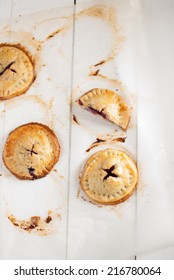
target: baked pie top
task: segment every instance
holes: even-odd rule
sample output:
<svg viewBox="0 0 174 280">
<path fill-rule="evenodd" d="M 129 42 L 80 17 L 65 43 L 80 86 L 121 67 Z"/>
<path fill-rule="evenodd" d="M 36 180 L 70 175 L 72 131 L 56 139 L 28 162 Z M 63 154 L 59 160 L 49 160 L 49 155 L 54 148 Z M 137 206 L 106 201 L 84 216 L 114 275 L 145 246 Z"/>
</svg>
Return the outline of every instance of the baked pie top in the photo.
<svg viewBox="0 0 174 280">
<path fill-rule="evenodd" d="M 80 182 L 82 188 L 89 198 L 98 203 L 103 204 L 116 204 L 122 202 L 128 198 L 133 192 L 136 186 L 138 179 L 138 174 L 136 166 L 132 159 L 125 153 L 121 151 L 112 149 L 105 149 L 94 154 L 88 159 L 85 165 Z"/>
<path fill-rule="evenodd" d="M 52 130 L 48 127 L 42 124 L 36 123 L 30 123 L 21 126 L 12 131 L 9 135 L 5 144 L 3 154 L 3 160 L 6 166 L 17 178 L 22 179 L 34 180 L 45 176 L 49 173 L 55 164 L 58 160 L 60 152 L 60 148 L 58 140 L 56 136 Z"/>
<path fill-rule="evenodd" d="M 25 92 L 29 87 L 33 81 L 34 79 L 34 66 L 29 54 L 28 53 L 21 45 L 0 44 L 0 100 L 3 100 L 11 98 L 19 95 Z"/>
<path fill-rule="evenodd" d="M 128 107 L 126 103 L 122 97 L 116 93 L 110 90 L 106 89 L 95 88 L 86 93 L 78 99 L 78 102 L 81 107 L 95 114 L 101 115 L 104 118 L 114 123 L 119 126 L 125 130 L 127 129 L 129 122 L 130 116 L 130 112 Z"/>
</svg>

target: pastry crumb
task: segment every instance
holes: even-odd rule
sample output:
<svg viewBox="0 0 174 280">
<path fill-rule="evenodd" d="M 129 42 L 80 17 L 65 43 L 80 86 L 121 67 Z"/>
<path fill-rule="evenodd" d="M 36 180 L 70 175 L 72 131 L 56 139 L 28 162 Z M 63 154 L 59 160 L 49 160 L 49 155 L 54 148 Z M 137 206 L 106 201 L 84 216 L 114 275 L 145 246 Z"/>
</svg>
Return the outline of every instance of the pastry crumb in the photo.
<svg viewBox="0 0 174 280">
<path fill-rule="evenodd" d="M 32 233 L 43 236 L 46 236 L 50 234 L 54 231 L 55 228 L 52 225 L 50 229 L 50 226 L 48 225 L 52 224 L 55 219 L 57 219 L 61 220 L 61 215 L 58 213 L 54 213 L 50 210 L 49 210 L 47 215 L 46 218 L 43 218 L 39 216 L 33 216 L 26 220 L 22 219 L 18 219 L 12 214 L 11 214 L 7 216 L 10 222 L 21 231 L 26 231 L 24 232 Z"/>
</svg>

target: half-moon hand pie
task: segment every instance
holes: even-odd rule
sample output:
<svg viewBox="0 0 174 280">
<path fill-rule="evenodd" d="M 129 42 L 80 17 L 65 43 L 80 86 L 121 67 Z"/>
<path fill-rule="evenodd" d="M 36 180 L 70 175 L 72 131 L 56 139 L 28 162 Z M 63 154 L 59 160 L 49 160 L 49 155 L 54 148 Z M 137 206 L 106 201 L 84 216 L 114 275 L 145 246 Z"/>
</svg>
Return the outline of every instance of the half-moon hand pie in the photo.
<svg viewBox="0 0 174 280">
<path fill-rule="evenodd" d="M 115 92 L 112 91 L 107 89 L 94 88 L 80 97 L 78 100 L 78 104 L 83 108 L 95 114 L 97 114 L 101 116 L 105 119 L 110 121 L 121 127 L 124 130 L 126 130 L 128 126 L 130 118 L 130 111 L 126 103 L 122 97 Z"/>
</svg>

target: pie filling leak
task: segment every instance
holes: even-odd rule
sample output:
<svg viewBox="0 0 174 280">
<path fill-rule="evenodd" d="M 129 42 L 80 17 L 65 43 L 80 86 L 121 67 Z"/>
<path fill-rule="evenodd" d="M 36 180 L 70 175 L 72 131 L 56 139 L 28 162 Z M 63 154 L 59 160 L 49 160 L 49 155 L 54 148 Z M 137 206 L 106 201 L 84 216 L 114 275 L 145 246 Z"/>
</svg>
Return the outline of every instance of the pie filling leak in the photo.
<svg viewBox="0 0 174 280">
<path fill-rule="evenodd" d="M 100 111 L 95 109 L 91 106 L 89 106 L 87 110 L 91 111 L 93 114 L 97 114 L 101 115 L 104 119 L 107 119 L 107 117 L 105 113 L 102 112 L 106 109 L 104 108 Z"/>
<path fill-rule="evenodd" d="M 33 167 L 29 167 L 28 169 L 29 173 L 32 177 L 32 181 L 33 180 L 37 179 L 37 177 L 34 173 L 35 169 Z"/>
<path fill-rule="evenodd" d="M 125 136 L 121 136 L 123 137 L 118 137 L 114 138 L 106 137 L 106 139 L 104 139 L 96 138 L 96 141 L 95 141 L 90 145 L 88 149 L 86 149 L 86 152 L 88 152 L 92 149 L 100 145 L 104 144 L 108 144 L 112 143 L 111 144 L 115 142 L 119 142 L 123 143 L 125 142 L 127 137 Z"/>
<path fill-rule="evenodd" d="M 96 114 L 100 115 L 104 118 L 107 119 L 107 117 L 105 113 L 102 112 L 106 109 L 104 108 L 100 111 L 96 109 L 94 109 L 90 104 L 86 109 L 94 114 Z M 83 106 L 83 103 L 79 98 L 78 103 L 80 106 Z"/>
<path fill-rule="evenodd" d="M 83 103 L 79 98 L 78 102 L 80 106 L 83 106 Z"/>
</svg>

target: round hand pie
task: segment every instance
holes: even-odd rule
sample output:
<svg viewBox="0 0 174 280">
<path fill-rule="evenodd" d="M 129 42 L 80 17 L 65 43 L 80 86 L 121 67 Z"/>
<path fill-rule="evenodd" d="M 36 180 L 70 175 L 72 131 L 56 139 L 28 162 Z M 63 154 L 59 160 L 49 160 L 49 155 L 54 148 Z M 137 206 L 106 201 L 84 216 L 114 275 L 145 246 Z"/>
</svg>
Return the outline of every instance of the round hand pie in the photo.
<svg viewBox="0 0 174 280">
<path fill-rule="evenodd" d="M 130 112 L 128 107 L 126 103 L 122 97 L 116 93 L 112 91 L 107 89 L 103 89 L 95 88 L 86 93 L 82 96 L 79 98 L 78 102 L 81 107 L 95 114 L 97 114 L 121 127 L 125 130 L 127 129 L 129 122 L 130 116 Z"/>
<path fill-rule="evenodd" d="M 55 164 L 59 160 L 60 148 L 59 143 L 57 138 L 53 131 L 48 127 L 42 124 L 36 123 L 28 123 L 17 128 L 9 134 L 4 148 L 3 155 L 3 160 L 6 166 L 17 178 L 27 180 L 32 180 L 44 177 L 49 173 Z"/>
<path fill-rule="evenodd" d="M 88 196 L 89 198 L 98 203 L 103 204 L 117 204 L 124 201 L 129 198 L 135 189 L 137 184 L 138 178 L 138 174 L 136 166 L 132 159 L 126 154 L 124 152 L 112 149 L 107 149 L 98 152 L 91 156 L 87 161 L 82 174 L 81 181 L 81 186 L 84 191 Z"/>
<path fill-rule="evenodd" d="M 34 66 L 30 57 L 23 47 L 19 46 L 21 45 L 16 45 L 0 44 L 0 100 L 3 100 L 11 98 L 19 95 L 26 92 L 27 89 L 29 88 L 33 81 L 35 77 L 34 76 Z"/>
</svg>

